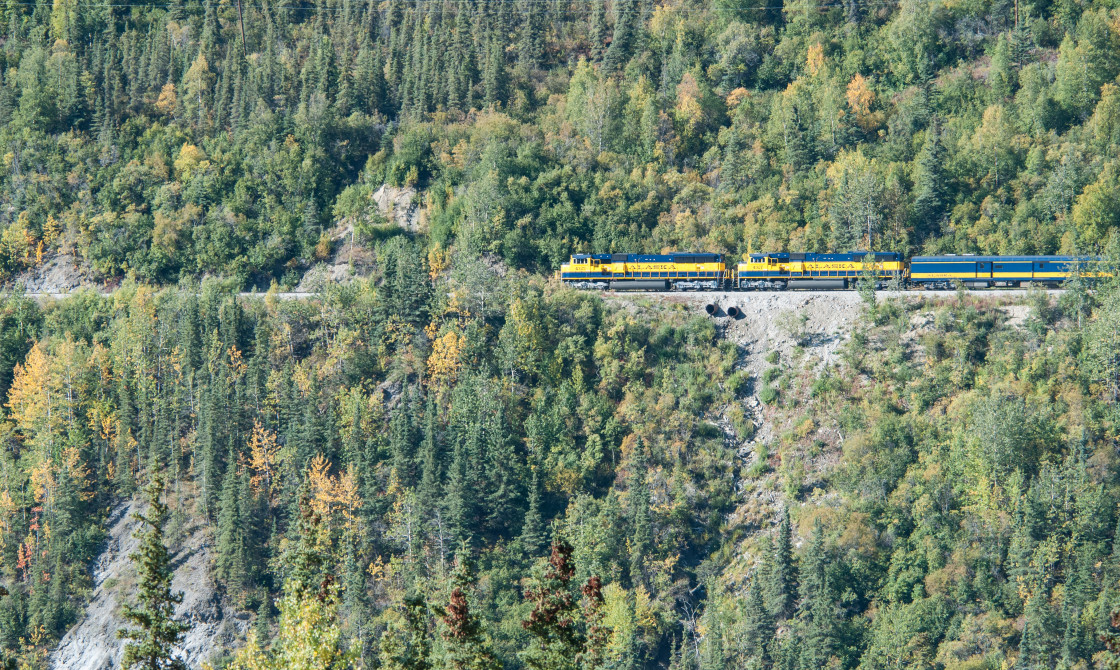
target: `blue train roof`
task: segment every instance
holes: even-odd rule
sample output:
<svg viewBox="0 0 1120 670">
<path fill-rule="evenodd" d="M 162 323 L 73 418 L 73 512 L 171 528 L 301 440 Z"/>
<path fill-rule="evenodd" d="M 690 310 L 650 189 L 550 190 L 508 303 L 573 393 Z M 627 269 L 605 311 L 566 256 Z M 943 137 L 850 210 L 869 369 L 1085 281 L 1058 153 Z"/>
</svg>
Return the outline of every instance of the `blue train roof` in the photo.
<svg viewBox="0 0 1120 670">
<path fill-rule="evenodd" d="M 935 256 L 914 256 L 911 261 L 915 263 L 930 262 L 1060 262 L 1083 261 L 1100 261 L 1100 257 L 1094 256 L 1076 257 L 1078 256 L 1037 255 L 1005 256 L 993 256 L 964 254 L 960 255 L 951 254 Z"/>
<path fill-rule="evenodd" d="M 675 263 L 701 263 L 722 262 L 723 258 L 722 254 L 711 253 L 673 252 L 668 254 L 574 254 L 571 258 L 580 260 L 587 259 L 593 259 L 602 261 L 635 263 L 648 262 Z"/>
<path fill-rule="evenodd" d="M 869 252 L 865 251 L 851 251 L 839 253 L 814 253 L 810 252 L 800 253 L 779 252 L 763 253 L 750 253 L 750 258 L 757 261 L 766 258 L 773 258 L 781 261 L 792 260 L 797 260 L 813 262 L 830 261 L 846 261 L 861 260 L 867 256 Z M 898 252 L 872 252 L 876 260 L 900 260 L 902 255 Z"/>
</svg>

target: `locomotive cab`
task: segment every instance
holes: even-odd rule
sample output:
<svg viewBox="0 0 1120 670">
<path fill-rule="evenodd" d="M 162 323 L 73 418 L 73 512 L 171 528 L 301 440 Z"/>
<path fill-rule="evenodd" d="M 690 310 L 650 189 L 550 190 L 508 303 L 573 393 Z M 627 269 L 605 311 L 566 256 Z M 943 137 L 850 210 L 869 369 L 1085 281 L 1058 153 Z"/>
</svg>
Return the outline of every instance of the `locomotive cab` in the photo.
<svg viewBox="0 0 1120 670">
<path fill-rule="evenodd" d="M 737 270 L 737 284 L 739 289 L 784 289 L 787 285 L 790 272 L 789 264 L 790 254 L 785 252 L 773 253 L 748 253 L 745 261 L 739 264 Z"/>
<path fill-rule="evenodd" d="M 560 277 L 564 283 L 578 288 L 599 289 L 606 289 L 611 275 L 611 254 L 573 254 L 568 262 L 561 265 Z"/>
</svg>

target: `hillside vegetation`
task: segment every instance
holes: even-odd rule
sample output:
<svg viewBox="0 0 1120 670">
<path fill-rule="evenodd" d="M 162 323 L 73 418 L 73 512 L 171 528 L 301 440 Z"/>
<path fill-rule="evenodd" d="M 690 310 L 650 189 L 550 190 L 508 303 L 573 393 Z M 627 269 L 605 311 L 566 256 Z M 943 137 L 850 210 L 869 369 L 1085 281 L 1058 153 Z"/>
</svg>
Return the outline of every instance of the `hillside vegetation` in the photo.
<svg viewBox="0 0 1120 670">
<path fill-rule="evenodd" d="M 332 254 L 332 230 L 341 225 L 371 244 L 391 233 L 369 198 L 382 183 L 421 188 L 428 245 L 496 255 L 512 266 L 551 272 L 571 251 L 746 250 L 843 250 L 861 245 L 903 251 L 1038 253 L 1095 251 L 1120 219 L 1120 170 L 1114 149 L 1120 139 L 1120 10 L 1105 0 L 835 2 L 652 2 L 648 0 L 373 1 L 324 0 L 314 3 L 169 2 L 135 5 L 61 0 L 51 3 L 10 3 L 0 9 L 0 142 L 5 148 L 0 174 L 0 270 L 9 275 L 38 264 L 56 250 L 71 252 L 99 276 L 163 283 L 212 273 L 235 278 L 243 285 L 294 284 L 311 264 Z"/>
<path fill-rule="evenodd" d="M 1120 290 L 1110 281 L 1090 296 L 1078 281 L 1057 301 L 1024 292 L 1030 316 L 1016 320 L 986 296 L 869 301 L 853 330 L 812 334 L 796 310 L 771 320 L 784 336 L 780 351 L 744 351 L 721 322 L 659 299 L 614 301 L 542 280 L 572 251 L 893 249 L 904 252 L 1101 252 L 1120 244 L 1120 8 L 1105 0 L 710 3 L 511 1 L 123 3 L 59 0 L 0 6 L 0 274 L 5 281 L 64 257 L 120 290 L 39 304 L 16 292 L 0 300 L 0 666 L 44 668 L 49 648 L 82 616 L 111 515 L 161 472 L 168 483 L 168 542 L 206 534 L 222 610 L 240 610 L 253 635 L 215 654 L 217 667 L 532 670 L 1109 667 L 1120 644 L 1109 614 L 1120 606 L 1118 399 L 1120 392 Z M 316 262 L 338 260 L 347 245 L 370 259 L 370 275 L 303 301 L 237 298 L 238 289 L 295 286 Z M 371 198 L 382 185 L 416 188 L 416 231 L 388 222 Z M 828 361 L 814 352 L 827 336 Z"/>
<path fill-rule="evenodd" d="M 795 316 L 781 320 L 791 342 L 756 376 L 743 369 L 743 351 L 706 315 L 654 302 L 604 303 L 600 297 L 491 273 L 475 260 L 431 276 L 419 248 L 395 239 L 379 260 L 386 275 L 329 290 L 315 301 L 244 300 L 213 283 L 159 291 L 127 285 L 109 299 L 86 294 L 40 307 L 17 296 L 6 299 L 0 324 L 5 361 L 19 362 L 8 380 L 0 462 L 0 553 L 6 596 L 0 597 L 0 650 L 31 667 L 79 616 L 90 589 L 89 564 L 105 534 L 107 511 L 158 471 L 169 479 L 170 542 L 202 522 L 213 537 L 213 574 L 230 606 L 251 613 L 254 636 L 236 667 L 287 668 L 282 659 L 310 648 L 301 630 L 346 664 L 391 668 L 882 668 L 1084 668 L 1105 653 L 1101 639 L 1120 600 L 1116 444 L 1120 292 L 1067 292 L 1057 305 L 1039 293 L 1025 321 L 1008 323 L 1007 312 L 983 297 L 891 300 L 868 309 L 831 364 L 816 360 L 814 337 Z M 772 436 L 753 441 L 758 409 Z M 277 661 L 262 650 L 275 637 Z"/>
</svg>

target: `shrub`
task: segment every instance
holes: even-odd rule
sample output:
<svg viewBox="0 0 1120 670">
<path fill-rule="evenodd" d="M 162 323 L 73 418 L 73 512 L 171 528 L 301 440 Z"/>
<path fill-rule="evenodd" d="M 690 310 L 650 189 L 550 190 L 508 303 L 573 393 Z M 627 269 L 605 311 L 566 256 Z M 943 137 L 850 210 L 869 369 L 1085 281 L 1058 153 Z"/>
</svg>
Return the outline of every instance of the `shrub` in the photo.
<svg viewBox="0 0 1120 670">
<path fill-rule="evenodd" d="M 768 385 L 764 385 L 759 394 L 760 401 L 768 405 L 773 405 L 777 401 L 779 394 L 777 390 L 773 387 Z"/>
</svg>

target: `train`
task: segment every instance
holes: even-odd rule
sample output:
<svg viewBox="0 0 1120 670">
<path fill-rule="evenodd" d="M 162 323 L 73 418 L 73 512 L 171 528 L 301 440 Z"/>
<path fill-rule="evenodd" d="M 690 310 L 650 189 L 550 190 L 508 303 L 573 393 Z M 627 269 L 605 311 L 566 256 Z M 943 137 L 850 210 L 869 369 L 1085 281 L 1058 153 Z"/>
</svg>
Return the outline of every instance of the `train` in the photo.
<svg viewBox="0 0 1120 670">
<path fill-rule="evenodd" d="M 998 287 L 1059 286 L 1077 271 L 1088 279 L 1104 274 L 1098 266 L 1103 260 L 1095 256 L 995 256 L 964 254 L 960 255 L 916 256 L 907 261 L 899 252 L 850 251 L 842 253 L 794 253 L 788 252 L 748 253 L 736 264 L 723 254 L 687 252 L 660 254 L 572 254 L 568 263 L 562 264 L 559 275 L 563 283 L 581 289 L 664 291 L 795 290 L 800 289 L 829 290 L 851 289 L 870 278 L 877 289 L 892 287 L 905 288 L 951 289 L 961 285 L 971 289 Z"/>
</svg>

